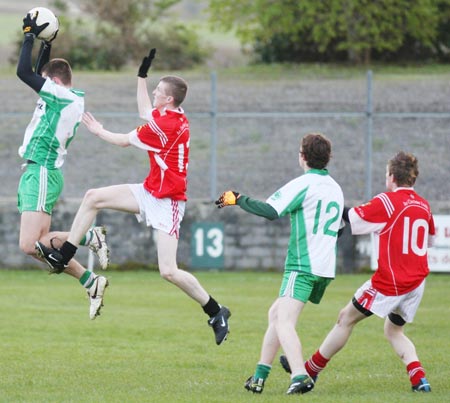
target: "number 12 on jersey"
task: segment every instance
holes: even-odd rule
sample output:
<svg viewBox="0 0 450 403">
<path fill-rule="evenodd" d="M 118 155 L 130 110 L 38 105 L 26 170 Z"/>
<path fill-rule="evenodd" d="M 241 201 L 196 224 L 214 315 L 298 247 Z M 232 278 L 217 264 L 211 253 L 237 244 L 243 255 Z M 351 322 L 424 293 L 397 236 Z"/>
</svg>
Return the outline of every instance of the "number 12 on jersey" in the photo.
<svg viewBox="0 0 450 403">
<path fill-rule="evenodd" d="M 333 201 L 329 202 L 326 207 L 324 212 L 322 212 L 322 200 L 317 201 L 315 217 L 314 221 L 313 234 L 317 234 L 319 229 L 319 224 L 321 220 L 321 215 L 324 214 L 327 218 L 325 224 L 323 228 L 323 234 L 328 235 L 335 237 L 337 236 L 337 231 L 331 230 L 330 227 L 337 221 L 341 218 L 339 206 L 337 202 Z M 339 228 L 339 225 L 336 227 Z"/>
</svg>

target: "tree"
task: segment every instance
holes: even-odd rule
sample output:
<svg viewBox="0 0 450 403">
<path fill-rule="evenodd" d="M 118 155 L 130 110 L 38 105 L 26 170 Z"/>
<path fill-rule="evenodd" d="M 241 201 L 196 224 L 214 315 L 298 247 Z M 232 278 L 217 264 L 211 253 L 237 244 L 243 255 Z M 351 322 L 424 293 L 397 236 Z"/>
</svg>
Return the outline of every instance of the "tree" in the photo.
<svg viewBox="0 0 450 403">
<path fill-rule="evenodd" d="M 113 35 L 117 41 L 118 35 L 122 38 L 120 42 L 123 47 L 127 49 L 130 54 L 137 57 L 142 55 L 139 38 L 136 38 L 136 30 L 144 23 L 149 21 L 156 26 L 160 20 L 168 20 L 167 13 L 170 8 L 182 0 L 158 0 L 154 1 L 144 0 L 81 0 L 81 8 L 88 14 L 92 15 L 97 22 L 96 28 L 97 32 L 105 36 Z"/>
<path fill-rule="evenodd" d="M 56 11 L 60 21 L 60 30 L 53 46 L 55 54 L 68 60 L 74 68 L 90 70 L 98 69 L 107 70 L 117 70 L 130 62 L 139 63 L 148 52 L 151 47 L 157 47 L 158 55 L 153 68 L 166 69 L 185 69 L 203 63 L 208 54 L 208 48 L 200 43 L 200 38 L 193 30 L 177 21 L 170 14 L 170 9 L 182 0 L 79 0 L 78 4 L 82 12 L 79 17 L 68 16 L 69 9 L 67 5 L 67 0 L 54 0 L 49 6 Z M 22 37 L 16 46 L 20 47 Z"/>
<path fill-rule="evenodd" d="M 288 61 L 297 60 L 296 53 L 309 52 L 314 48 L 318 59 L 325 54 L 336 55 L 346 51 L 348 61 L 355 63 L 370 63 L 372 52 L 394 52 L 401 47 L 406 36 L 428 48 L 432 47 L 438 31 L 442 10 L 446 5 L 448 14 L 448 0 L 277 0 L 210 0 L 209 8 L 210 18 L 215 25 L 227 30 L 234 30 L 244 44 L 257 44 L 257 49 L 267 51 L 266 47 L 276 53 L 274 46 L 283 42 L 286 49 L 290 47 L 295 52 L 289 57 L 284 51 L 284 56 Z"/>
</svg>

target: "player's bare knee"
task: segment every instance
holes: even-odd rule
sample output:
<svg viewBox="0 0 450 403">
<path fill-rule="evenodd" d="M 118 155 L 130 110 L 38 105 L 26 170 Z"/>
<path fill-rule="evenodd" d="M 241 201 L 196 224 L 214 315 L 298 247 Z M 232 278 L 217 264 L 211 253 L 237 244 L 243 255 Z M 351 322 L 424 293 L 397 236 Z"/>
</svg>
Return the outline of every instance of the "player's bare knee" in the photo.
<svg viewBox="0 0 450 403">
<path fill-rule="evenodd" d="M 387 340 L 391 341 L 397 337 L 403 334 L 403 327 L 406 323 L 404 319 L 399 315 L 398 314 L 390 313 L 388 316 L 385 321 L 384 330 L 384 334 Z"/>
<path fill-rule="evenodd" d="M 87 190 L 84 196 L 82 203 L 85 207 L 92 208 L 97 208 L 99 201 L 98 193 L 97 189 L 91 189 Z"/>
<path fill-rule="evenodd" d="M 277 323 L 278 317 L 277 313 L 276 312 L 270 313 L 269 311 L 268 318 L 268 323 L 272 325 L 275 325 Z"/>
<path fill-rule="evenodd" d="M 172 282 L 173 276 L 171 273 L 161 272 L 160 271 L 160 276 L 165 280 L 171 282 Z"/>
<path fill-rule="evenodd" d="M 336 323 L 336 325 L 341 326 L 344 324 L 346 316 L 346 312 L 344 307 L 339 313 L 338 316 Z"/>
<path fill-rule="evenodd" d="M 278 308 L 274 303 L 269 310 L 268 315 L 268 322 L 271 324 L 275 324 L 277 320 L 278 316 Z"/>
<path fill-rule="evenodd" d="M 172 283 L 174 282 L 175 273 L 174 270 L 169 270 L 165 269 L 160 266 L 160 276 L 165 280 Z"/>
<path fill-rule="evenodd" d="M 36 257 L 37 256 L 34 243 L 24 242 L 20 242 L 19 245 L 19 247 L 23 253 L 32 257 Z"/>
<path fill-rule="evenodd" d="M 394 333 L 389 329 L 385 327 L 384 330 L 384 335 L 387 341 L 389 341 L 391 343 L 394 338 Z"/>
</svg>

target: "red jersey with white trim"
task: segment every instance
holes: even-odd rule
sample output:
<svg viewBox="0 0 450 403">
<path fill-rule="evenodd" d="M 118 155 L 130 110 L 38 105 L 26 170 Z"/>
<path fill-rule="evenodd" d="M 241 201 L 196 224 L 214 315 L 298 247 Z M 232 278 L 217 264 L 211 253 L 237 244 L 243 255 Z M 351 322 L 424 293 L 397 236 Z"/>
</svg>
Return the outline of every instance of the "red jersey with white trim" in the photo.
<svg viewBox="0 0 450 403">
<path fill-rule="evenodd" d="M 378 267 L 372 278 L 372 284 L 375 289 L 385 295 L 389 296 L 406 294 L 420 285 L 429 272 L 427 254 L 427 249 L 431 244 L 435 231 L 434 222 L 429 203 L 421 197 L 411 188 L 399 188 L 392 192 L 381 193 L 365 204 L 354 208 L 349 211 L 349 217 L 353 234 L 366 234 L 374 232 L 378 243 Z"/>
<path fill-rule="evenodd" d="M 141 148 L 147 149 L 150 162 L 150 171 L 144 182 L 144 186 L 154 197 L 161 198 L 170 198 L 174 200 L 187 200 L 187 174 L 190 136 L 189 123 L 182 108 L 175 110 L 166 110 L 165 114 L 161 114 L 157 109 L 152 110 L 153 119 L 146 124 L 137 128 L 136 135 L 131 143 Z M 139 142 L 144 144 L 135 144 Z"/>
</svg>

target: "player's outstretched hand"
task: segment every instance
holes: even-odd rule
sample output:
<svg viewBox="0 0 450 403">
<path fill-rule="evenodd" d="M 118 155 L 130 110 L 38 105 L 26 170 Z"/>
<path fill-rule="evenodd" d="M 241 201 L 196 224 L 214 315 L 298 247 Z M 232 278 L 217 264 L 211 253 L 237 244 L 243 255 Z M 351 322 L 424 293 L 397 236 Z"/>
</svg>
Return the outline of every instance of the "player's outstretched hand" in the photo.
<svg viewBox="0 0 450 403">
<path fill-rule="evenodd" d="M 95 119 L 93 115 L 89 112 L 85 112 L 82 117 L 82 121 L 83 123 L 91 133 L 98 135 L 103 129 L 103 125 Z"/>
<path fill-rule="evenodd" d="M 144 57 L 138 71 L 138 77 L 145 78 L 147 77 L 147 74 L 150 67 L 155 56 L 156 52 L 156 48 L 152 48 L 150 51 L 148 56 Z"/>
<path fill-rule="evenodd" d="M 37 14 L 33 19 L 30 13 L 29 12 L 23 20 L 23 33 L 25 34 L 30 33 L 37 37 L 49 24 L 48 22 L 41 25 L 37 25 L 36 21 L 38 16 Z"/>
<path fill-rule="evenodd" d="M 215 202 L 218 208 L 222 208 L 226 206 L 235 205 L 236 205 L 237 201 L 237 200 L 240 196 L 239 192 L 233 191 L 226 191 L 222 193 L 222 194 Z"/>
</svg>

